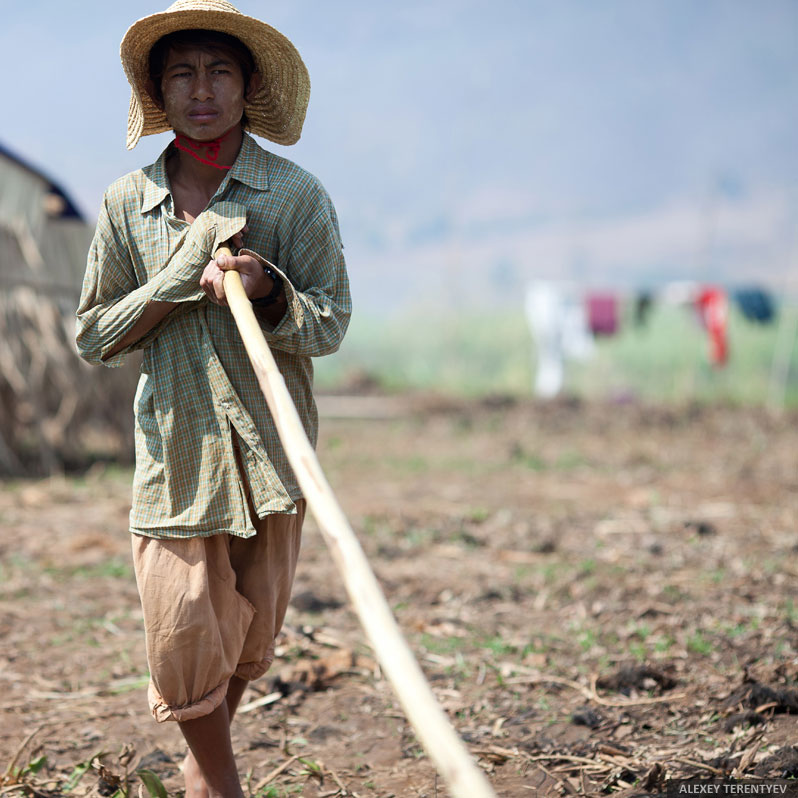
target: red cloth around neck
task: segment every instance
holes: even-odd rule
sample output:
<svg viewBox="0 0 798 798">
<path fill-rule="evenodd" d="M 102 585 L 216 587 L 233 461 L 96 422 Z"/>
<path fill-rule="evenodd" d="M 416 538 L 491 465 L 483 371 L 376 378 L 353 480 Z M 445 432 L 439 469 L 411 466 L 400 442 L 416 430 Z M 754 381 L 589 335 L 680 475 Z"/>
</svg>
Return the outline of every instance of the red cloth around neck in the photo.
<svg viewBox="0 0 798 798">
<path fill-rule="evenodd" d="M 232 168 L 232 165 L 221 165 L 216 162 L 219 156 L 220 149 L 222 144 L 237 126 L 236 124 L 219 137 L 215 139 L 207 141 L 200 141 L 192 139 L 180 133 L 176 133 L 174 144 L 176 148 L 188 154 L 200 162 L 223 170 L 228 170 Z M 205 149 L 205 157 L 203 157 L 196 151 Z"/>
</svg>

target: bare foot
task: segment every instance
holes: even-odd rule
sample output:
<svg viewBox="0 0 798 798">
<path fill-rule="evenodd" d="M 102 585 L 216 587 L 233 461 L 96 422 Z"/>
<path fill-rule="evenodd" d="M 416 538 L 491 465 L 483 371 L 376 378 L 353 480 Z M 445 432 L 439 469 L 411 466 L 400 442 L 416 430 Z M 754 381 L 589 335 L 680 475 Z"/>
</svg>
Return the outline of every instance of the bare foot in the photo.
<svg viewBox="0 0 798 798">
<path fill-rule="evenodd" d="M 185 798 L 209 798 L 209 791 L 199 766 L 190 750 L 184 761 L 182 768 L 185 780 Z"/>
</svg>

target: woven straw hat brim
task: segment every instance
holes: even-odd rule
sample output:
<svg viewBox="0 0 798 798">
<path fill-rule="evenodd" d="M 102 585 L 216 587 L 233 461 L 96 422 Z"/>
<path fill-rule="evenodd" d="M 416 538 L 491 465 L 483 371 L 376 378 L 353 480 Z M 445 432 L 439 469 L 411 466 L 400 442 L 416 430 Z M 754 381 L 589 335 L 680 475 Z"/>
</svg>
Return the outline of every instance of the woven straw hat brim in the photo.
<svg viewBox="0 0 798 798">
<path fill-rule="evenodd" d="M 133 149 L 141 137 L 172 130 L 165 115 L 154 103 L 145 89 L 149 74 L 149 53 L 154 44 L 164 35 L 180 30 L 201 29 L 223 32 L 237 37 L 250 49 L 262 79 L 260 88 L 244 106 L 249 130 L 276 143 L 287 145 L 295 143 L 300 137 L 310 95 L 310 81 L 307 69 L 294 45 L 281 33 L 265 23 L 243 14 L 223 0 L 179 0 L 165 11 L 140 19 L 129 28 L 121 43 L 120 55 L 125 72 L 132 89 L 127 128 L 127 149 Z"/>
</svg>

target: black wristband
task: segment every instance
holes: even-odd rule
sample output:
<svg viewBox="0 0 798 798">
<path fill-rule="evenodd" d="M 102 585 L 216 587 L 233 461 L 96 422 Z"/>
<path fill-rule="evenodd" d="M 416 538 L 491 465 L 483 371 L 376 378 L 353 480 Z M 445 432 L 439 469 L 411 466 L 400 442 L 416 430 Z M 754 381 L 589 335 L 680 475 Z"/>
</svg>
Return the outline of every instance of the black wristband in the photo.
<svg viewBox="0 0 798 798">
<path fill-rule="evenodd" d="M 273 286 L 269 294 L 263 297 L 250 300 L 252 305 L 259 307 L 267 307 L 276 303 L 283 289 L 283 278 L 268 266 L 264 266 L 264 271 L 273 281 Z"/>
</svg>

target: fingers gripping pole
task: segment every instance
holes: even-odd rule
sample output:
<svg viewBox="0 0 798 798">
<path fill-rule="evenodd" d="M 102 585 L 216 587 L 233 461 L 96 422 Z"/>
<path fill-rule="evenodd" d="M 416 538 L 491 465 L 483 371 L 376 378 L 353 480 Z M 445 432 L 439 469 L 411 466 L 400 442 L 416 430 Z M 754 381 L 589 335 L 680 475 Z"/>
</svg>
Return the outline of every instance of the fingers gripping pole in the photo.
<svg viewBox="0 0 798 798">
<path fill-rule="evenodd" d="M 227 271 L 224 278 L 225 294 L 261 388 L 272 414 L 285 452 L 341 575 L 353 606 L 383 669 L 393 686 L 407 717 L 424 747 L 455 798 L 497 798 L 484 774 L 476 765 L 440 707 L 419 666 L 402 635 L 363 551 L 328 483 L 302 425 L 298 414 L 255 316 L 237 271 Z M 221 247 L 217 255 L 230 253 Z"/>
</svg>

